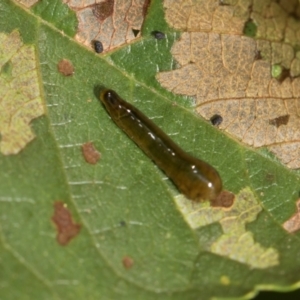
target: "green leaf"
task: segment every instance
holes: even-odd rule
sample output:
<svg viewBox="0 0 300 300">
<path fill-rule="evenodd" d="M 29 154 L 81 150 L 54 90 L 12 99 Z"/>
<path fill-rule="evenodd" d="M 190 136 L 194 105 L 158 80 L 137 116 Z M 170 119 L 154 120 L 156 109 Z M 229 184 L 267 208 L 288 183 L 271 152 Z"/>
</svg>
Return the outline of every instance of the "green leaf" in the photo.
<svg viewBox="0 0 300 300">
<path fill-rule="evenodd" d="M 142 31 L 142 36 L 134 42 L 100 56 L 75 41 L 74 14 L 58 1 L 41 1 L 31 11 L 8 0 L 2 0 L 0 4 L 0 32 L 8 36 L 15 31 L 19 32 L 24 47 L 34 47 L 36 76 L 40 94 L 44 102 L 44 115 L 29 122 L 35 138 L 16 154 L 8 155 L 0 154 L 0 299 L 196 299 L 252 297 L 262 289 L 287 291 L 296 288 L 299 277 L 300 258 L 299 251 L 299 233 L 289 234 L 281 225 L 296 212 L 295 204 L 299 191 L 299 172 L 287 169 L 265 150 L 255 151 L 237 142 L 194 113 L 192 99 L 174 94 L 162 88 L 155 78 L 158 71 L 174 69 L 176 64 L 169 51 L 179 35 L 165 24 L 162 3 L 158 0 L 152 1 Z M 153 163 L 112 121 L 93 92 L 97 84 L 113 89 L 123 98 L 132 103 L 152 119 L 184 149 L 216 167 L 222 178 L 225 189 L 237 194 L 246 188 L 261 208 L 254 214 L 245 215 L 248 211 L 239 207 L 240 218 L 236 230 L 244 229 L 235 238 L 247 232 L 262 249 L 272 248 L 278 254 L 279 262 L 264 268 L 254 267 L 249 263 L 212 251 L 212 245 L 219 246 L 218 242 L 233 235 L 225 233 L 220 219 L 195 228 L 187 222 L 177 203 L 178 190 Z M 81 230 L 65 247 L 56 241 L 57 229 L 53 222 L 54 204 L 58 201 L 65 203 L 75 224 L 81 224 Z M 11 79 L 14 75 L 14 63 L 4 63 L 1 69 L 0 92 L 12 90 Z M 81 146 L 91 141 L 102 155 L 96 165 L 88 164 L 83 157 Z M 63 59 L 69 60 L 74 68 L 73 76 L 63 76 L 58 70 L 58 63 Z M 163 31 L 168 38 L 157 41 L 150 33 L 155 30 Z M 4 96 L 0 94 L 0 122 L 7 111 L 2 104 Z M 0 45 L 0 62 L 6 54 L 5 50 L 10 45 Z M 129 257 L 133 263 L 130 268 L 124 267 L 123 260 Z M 23 93 L 29 86 L 23 87 L 18 92 Z M 251 254 L 251 249 L 241 250 Z"/>
</svg>

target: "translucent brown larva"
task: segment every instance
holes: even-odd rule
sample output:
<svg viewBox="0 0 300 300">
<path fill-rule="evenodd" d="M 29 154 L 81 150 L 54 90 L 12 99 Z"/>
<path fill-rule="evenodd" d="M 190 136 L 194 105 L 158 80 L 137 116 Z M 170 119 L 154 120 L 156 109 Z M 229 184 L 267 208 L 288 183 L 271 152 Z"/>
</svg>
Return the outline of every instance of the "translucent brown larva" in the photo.
<svg viewBox="0 0 300 300">
<path fill-rule="evenodd" d="M 180 191 L 188 198 L 195 201 L 207 200 L 213 200 L 218 196 L 222 189 L 222 181 L 217 171 L 207 163 L 188 154 L 184 151 L 176 144 L 159 128 L 139 110 L 119 97 L 114 91 L 106 89 L 100 92 L 100 99 L 113 120 L 167 175 L 174 183 Z"/>
</svg>

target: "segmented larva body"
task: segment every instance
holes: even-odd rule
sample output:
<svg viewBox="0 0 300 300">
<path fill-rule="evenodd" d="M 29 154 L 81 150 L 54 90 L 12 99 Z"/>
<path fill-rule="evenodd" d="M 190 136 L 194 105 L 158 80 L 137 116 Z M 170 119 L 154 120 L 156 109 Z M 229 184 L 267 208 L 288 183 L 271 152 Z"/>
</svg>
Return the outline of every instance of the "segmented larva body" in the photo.
<svg viewBox="0 0 300 300">
<path fill-rule="evenodd" d="M 122 99 L 112 90 L 105 89 L 100 92 L 100 99 L 114 122 L 142 149 L 173 182 L 177 186 L 178 190 L 188 198 L 195 201 L 208 200 L 213 200 L 218 196 L 222 189 L 222 181 L 217 171 L 212 166 L 205 162 L 190 155 L 184 151 L 167 136 L 159 127 L 136 108 Z"/>
</svg>

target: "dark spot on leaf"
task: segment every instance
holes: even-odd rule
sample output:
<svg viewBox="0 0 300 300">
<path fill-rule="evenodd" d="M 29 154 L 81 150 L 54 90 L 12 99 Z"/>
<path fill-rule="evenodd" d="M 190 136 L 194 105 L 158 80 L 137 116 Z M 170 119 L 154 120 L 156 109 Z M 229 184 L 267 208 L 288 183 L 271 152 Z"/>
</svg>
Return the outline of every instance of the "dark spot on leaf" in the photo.
<svg viewBox="0 0 300 300">
<path fill-rule="evenodd" d="M 164 39 L 165 39 L 166 36 L 165 33 L 158 31 L 152 31 L 152 33 L 151 33 L 155 38 L 159 40 Z"/>
<path fill-rule="evenodd" d="M 74 68 L 72 64 L 69 60 L 65 59 L 60 60 L 57 66 L 58 67 L 58 71 L 65 76 L 69 76 L 73 75 L 74 71 Z"/>
<path fill-rule="evenodd" d="M 300 228 L 300 199 L 298 199 L 296 203 L 296 208 L 297 212 L 293 215 L 286 221 L 282 224 L 283 227 L 287 232 L 292 233 L 298 231 Z"/>
<path fill-rule="evenodd" d="M 122 220 L 121 222 L 120 220 L 120 225 L 121 227 L 125 227 L 127 225 L 126 222 Z"/>
<path fill-rule="evenodd" d="M 132 29 L 132 31 L 135 37 L 137 37 L 138 33 L 139 35 L 140 30 L 134 29 Z"/>
<path fill-rule="evenodd" d="M 129 269 L 133 266 L 134 262 L 132 258 L 128 256 L 124 256 L 126 257 L 123 257 L 122 261 L 124 268 Z"/>
<path fill-rule="evenodd" d="M 86 162 L 90 164 L 96 164 L 100 158 L 101 156 L 101 154 L 97 151 L 92 142 L 87 142 L 89 143 L 86 143 L 81 146 L 82 150 L 82 153 Z"/>
<path fill-rule="evenodd" d="M 287 115 L 280 116 L 276 118 L 272 119 L 269 120 L 269 124 L 277 127 L 277 128 L 282 125 L 287 125 L 289 121 L 290 115 L 287 114 Z"/>
<path fill-rule="evenodd" d="M 270 173 L 266 173 L 265 178 L 268 183 L 273 183 L 274 182 L 276 177 L 275 176 L 274 174 Z"/>
<path fill-rule="evenodd" d="M 245 23 L 243 31 L 244 35 L 248 36 L 249 37 L 255 37 L 257 32 L 257 26 L 252 19 L 250 19 Z"/>
<path fill-rule="evenodd" d="M 227 1 L 225 0 L 219 0 L 219 5 L 222 6 L 230 6 L 230 4 L 225 2 Z"/>
<path fill-rule="evenodd" d="M 257 60 L 263 59 L 262 58 L 261 51 L 260 50 L 256 50 L 255 53 L 254 59 Z"/>
<path fill-rule="evenodd" d="M 233 205 L 235 197 L 235 195 L 229 191 L 223 190 L 215 199 L 211 201 L 211 206 L 214 207 L 218 207 L 229 208 Z"/>
<path fill-rule="evenodd" d="M 93 40 L 92 43 L 96 53 L 102 53 L 103 51 L 103 45 L 101 41 L 97 40 Z"/>
<path fill-rule="evenodd" d="M 1 75 L 7 78 L 11 78 L 12 76 L 12 74 L 13 66 L 11 61 L 7 61 L 9 62 L 4 63 L 0 69 L 1 73 L 2 73 Z"/>
<path fill-rule="evenodd" d="M 82 225 L 74 223 L 72 219 L 72 216 L 66 205 L 62 202 L 58 201 L 54 203 L 54 215 L 52 216 L 52 220 L 55 224 L 57 229 L 57 241 L 60 245 L 64 246 L 68 244 L 69 243 L 71 239 L 78 235 L 79 232 Z"/>
<path fill-rule="evenodd" d="M 295 8 L 294 11 L 289 13 L 289 16 L 294 18 L 296 22 L 300 20 L 300 9 Z"/>
<path fill-rule="evenodd" d="M 223 117 L 217 114 L 213 115 L 210 119 L 211 123 L 213 124 L 211 125 L 218 126 L 223 122 Z"/>
<path fill-rule="evenodd" d="M 286 78 L 292 77 L 290 75 L 290 70 L 285 68 L 282 68 L 282 70 L 280 76 L 276 78 L 281 84 Z"/>
<path fill-rule="evenodd" d="M 94 16 L 99 19 L 100 22 L 103 22 L 106 18 L 110 17 L 113 13 L 114 7 L 114 0 L 106 0 L 106 1 L 96 4 L 95 5 L 92 11 L 93 11 Z"/>
</svg>

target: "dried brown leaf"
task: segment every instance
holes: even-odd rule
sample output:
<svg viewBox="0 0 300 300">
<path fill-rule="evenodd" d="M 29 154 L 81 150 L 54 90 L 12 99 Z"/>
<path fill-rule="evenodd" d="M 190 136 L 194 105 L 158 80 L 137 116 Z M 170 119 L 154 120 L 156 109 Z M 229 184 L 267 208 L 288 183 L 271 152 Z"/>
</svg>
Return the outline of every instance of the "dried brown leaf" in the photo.
<svg viewBox="0 0 300 300">
<path fill-rule="evenodd" d="M 224 29 L 216 30 L 214 24 L 215 13 L 220 9 L 215 1 L 196 2 L 192 1 L 185 1 L 181 11 L 179 5 L 183 1 L 175 1 L 169 0 L 165 2 L 167 21 L 176 28 L 188 31 L 182 34 L 180 40 L 174 43 L 171 51 L 178 64 L 178 68 L 174 71 L 158 73 L 157 78 L 163 87 L 176 93 L 183 94 L 196 97 L 197 111 L 208 120 L 217 115 L 222 116 L 223 120 L 219 127 L 243 142 L 254 147 L 261 147 L 266 146 L 277 155 L 281 161 L 291 168 L 300 168 L 300 76 L 300 65 L 299 54 L 290 44 L 281 42 L 274 42 L 237 35 L 241 33 L 242 25 L 236 25 L 236 30 L 232 30 L 226 17 L 219 19 L 216 23 L 227 24 Z M 271 19 L 274 23 L 280 15 L 285 21 L 290 17 L 281 5 L 275 1 L 271 0 L 267 3 L 257 1 L 250 10 L 265 17 L 267 24 Z M 228 1 L 227 5 L 220 5 L 222 9 L 230 9 L 233 14 L 243 22 L 250 16 L 245 13 L 249 12 L 248 1 Z M 282 30 L 279 40 L 286 34 L 279 23 L 271 26 L 275 31 Z M 204 23 L 204 11 L 208 12 Z M 297 25 L 300 33 L 300 21 Z M 200 11 L 201 4 L 205 8 Z"/>
<path fill-rule="evenodd" d="M 91 48 L 93 47 L 92 41 L 95 40 L 101 41 L 105 52 L 107 51 L 133 41 L 140 36 L 136 33 L 140 31 L 143 23 L 149 0 L 139 0 L 135 1 L 119 0 L 95 0 L 91 1 L 85 0 L 64 0 L 64 3 L 67 3 L 70 8 L 75 11 L 79 23 L 76 38 L 79 42 Z"/>
<path fill-rule="evenodd" d="M 242 34 L 245 22 L 247 21 L 250 15 L 250 11 L 248 9 L 252 2 L 251 0 L 227 0 L 224 6 L 222 1 L 200 0 L 197 1 L 193 0 L 164 0 L 164 6 L 166 10 L 166 20 L 171 26 L 178 30 L 195 32 L 199 31 L 206 32 L 215 32 L 237 34 Z"/>
</svg>

